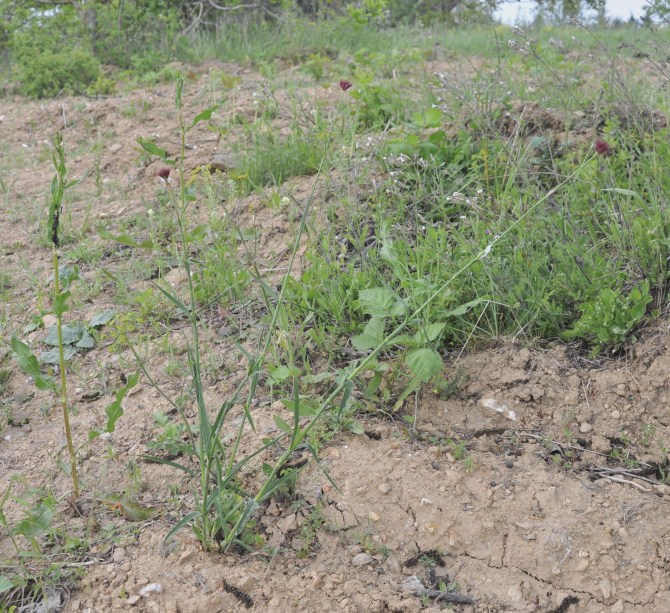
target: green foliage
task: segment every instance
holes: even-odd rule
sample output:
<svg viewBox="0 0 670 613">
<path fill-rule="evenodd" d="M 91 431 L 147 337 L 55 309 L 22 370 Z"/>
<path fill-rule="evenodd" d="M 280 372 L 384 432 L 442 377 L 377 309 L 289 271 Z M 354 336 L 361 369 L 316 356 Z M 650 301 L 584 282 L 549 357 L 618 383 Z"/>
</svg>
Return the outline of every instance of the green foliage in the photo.
<svg viewBox="0 0 670 613">
<path fill-rule="evenodd" d="M 90 85 L 96 82 L 99 77 L 99 63 L 91 53 L 81 49 L 74 49 L 70 51 L 56 52 L 47 51 L 33 56 L 23 53 L 18 69 L 18 78 L 21 83 L 21 92 L 28 96 L 35 98 L 52 97 L 64 91 L 68 93 L 84 93 Z"/>
<path fill-rule="evenodd" d="M 562 334 L 565 339 L 581 338 L 593 342 L 593 349 L 592 354 L 596 354 L 604 348 L 610 348 L 613 352 L 620 348 L 630 332 L 646 313 L 647 305 L 652 301 L 652 297 L 649 293 L 649 283 L 645 281 L 632 289 L 625 297 L 620 290 L 614 290 L 606 287 L 602 289 L 598 295 L 581 306 L 582 314 L 573 327 Z"/>
</svg>

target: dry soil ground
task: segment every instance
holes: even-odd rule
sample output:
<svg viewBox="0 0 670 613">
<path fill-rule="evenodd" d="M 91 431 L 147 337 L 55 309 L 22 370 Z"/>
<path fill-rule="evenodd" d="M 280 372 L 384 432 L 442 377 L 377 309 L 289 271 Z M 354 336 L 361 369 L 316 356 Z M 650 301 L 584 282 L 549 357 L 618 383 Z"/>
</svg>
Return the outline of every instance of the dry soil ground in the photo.
<svg viewBox="0 0 670 613">
<path fill-rule="evenodd" d="M 84 490 L 98 497 L 129 489 L 128 462 L 140 468 L 133 487 L 139 501 L 160 511 L 158 518 L 134 523 L 99 504 L 88 517 L 78 517 L 62 498 L 57 524 L 73 533 L 87 534 L 91 545 L 82 581 L 62 609 L 69 612 L 147 611 L 192 613 L 248 610 L 262 612 L 317 611 L 358 612 L 438 611 L 447 606 L 465 612 L 509 612 L 667 613 L 670 609 L 670 524 L 667 520 L 669 488 L 663 481 L 665 449 L 670 448 L 670 336 L 665 322 L 617 361 L 590 363 L 558 345 L 537 349 L 506 342 L 482 352 L 451 356 L 444 366 L 459 383 L 457 394 L 443 399 L 426 388 L 410 409 L 416 413 L 414 430 L 401 420 L 360 417 L 366 434 L 339 434 L 321 450 L 321 461 L 338 487 L 334 488 L 316 465 L 300 473 L 300 501 L 272 502 L 259 516 L 259 525 L 274 553 L 234 554 L 203 553 L 188 529 L 167 545 L 164 538 L 190 501 L 188 483 L 171 468 L 140 460 L 157 431 L 152 414 L 169 408 L 145 379 L 124 404 L 126 412 L 112 437 L 81 446 L 80 459 Z M 136 137 L 152 137 L 165 146 L 178 142 L 172 84 L 142 91 L 98 100 L 77 97 L 41 102 L 13 99 L 0 101 L 1 165 L 6 186 L 0 221 L 2 268 L 12 282 L 4 308 L 8 331 L 19 331 L 40 308 L 50 264 L 50 248 L 38 243 L 52 172 L 50 149 L 55 130 L 63 130 L 72 176 L 99 167 L 80 187 L 81 195 L 72 206 L 72 228 L 107 223 L 146 210 L 158 187 L 157 163 L 141 163 Z M 0 443 L 0 486 L 4 492 L 12 475 L 63 496 L 70 483 L 58 466 L 63 440 L 61 419 L 51 399 L 14 371 L 4 393 L 3 408 L 12 418 L 3 425 Z M 103 344 L 73 362 L 71 384 L 76 441 L 83 444 L 90 429 L 100 426 L 121 372 L 133 368 Z M 238 219 L 261 230 L 260 252 L 278 266 L 296 220 L 286 211 L 262 208 L 256 195 L 237 206 Z M 208 398 L 215 407 L 244 373 L 244 364 L 235 365 L 232 346 L 212 332 L 205 342 L 229 364 L 229 375 L 207 385 Z M 253 92 L 259 90 L 262 78 L 251 69 L 216 67 L 241 77 L 226 108 L 254 117 Z M 450 604 L 416 596 L 407 585 L 413 575 L 430 588 L 431 571 L 474 604 Z M 192 134 L 186 167 L 206 163 L 225 149 L 205 127 Z M 186 90 L 185 107 L 197 111 L 211 101 L 209 77 L 197 74 Z M 76 314 L 85 317 L 115 304 L 111 284 L 85 302 Z M 114 252 L 95 266 L 80 265 L 85 280 L 93 281 L 97 267 L 124 268 L 123 253 Z M 255 408 L 259 437 L 273 428 L 271 401 Z M 149 362 L 170 393 L 179 393 L 179 385 L 165 373 L 164 355 Z M 285 187 L 300 202 L 311 180 L 300 180 Z M 11 560 L 14 552 L 4 529 L 0 533 L 2 559 Z M 324 100 L 334 93 L 332 85 L 311 91 Z M 5 510 L 10 520 L 19 517 L 17 507 L 8 503 Z M 160 584 L 160 590 L 139 595 L 148 584 Z M 30 337 L 37 348 L 43 331 Z M 247 450 L 258 442 L 247 436 Z M 508 407 L 502 414 L 490 407 Z"/>
</svg>

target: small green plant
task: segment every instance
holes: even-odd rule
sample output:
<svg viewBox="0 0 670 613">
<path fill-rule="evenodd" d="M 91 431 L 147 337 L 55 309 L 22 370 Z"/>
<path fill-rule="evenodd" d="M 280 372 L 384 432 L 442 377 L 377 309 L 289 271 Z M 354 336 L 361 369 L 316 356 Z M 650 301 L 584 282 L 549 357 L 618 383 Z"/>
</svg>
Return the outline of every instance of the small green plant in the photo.
<svg viewBox="0 0 670 613">
<path fill-rule="evenodd" d="M 167 459 L 171 460 L 184 455 L 192 455 L 195 451 L 191 437 L 188 436 L 186 424 L 180 423 L 176 423 L 171 420 L 169 416 L 161 412 L 156 412 L 153 417 L 156 424 L 160 426 L 162 430 L 158 436 L 148 443 L 148 448 L 153 451 L 159 451 L 167 455 Z M 191 426 L 191 435 L 197 434 Z"/>
<path fill-rule="evenodd" d="M 565 339 L 581 338 L 594 342 L 592 356 L 598 353 L 607 346 L 613 352 L 621 348 L 633 327 L 640 321 L 645 314 L 648 304 L 653 300 L 649 292 L 649 285 L 648 281 L 643 281 L 625 296 L 619 291 L 604 287 L 595 298 L 582 306 L 582 315 L 571 329 L 562 333 Z"/>
<path fill-rule="evenodd" d="M 16 336 L 12 337 L 11 346 L 20 368 L 31 377 L 38 389 L 51 392 L 58 396 L 61 408 L 69 460 L 67 469 L 70 474 L 75 498 L 79 498 L 79 481 L 76 456 L 70 423 L 70 411 L 67 392 L 67 361 L 76 351 L 76 347 L 90 348 L 94 345 L 94 341 L 87 327 L 79 323 L 64 324 L 63 315 L 69 311 L 68 301 L 71 295 L 70 288 L 74 280 L 78 278 L 77 269 L 59 265 L 59 248 L 60 244 L 59 229 L 64 195 L 67 190 L 81 182 L 82 179 L 68 181 L 64 147 L 61 134 L 57 132 L 54 142 L 52 157 L 56 172 L 51 185 L 51 199 L 48 218 L 47 235 L 52 247 L 52 306 L 57 325 L 48 333 L 47 342 L 55 346 L 56 355 L 47 354 L 46 362 L 58 364 L 59 376 L 58 382 L 52 377 L 41 372 L 39 362 L 28 345 L 19 340 Z M 105 409 L 108 419 L 106 429 L 93 431 L 90 435 L 93 439 L 103 431 L 112 432 L 118 419 L 122 414 L 121 402 L 128 391 L 137 383 L 138 374 L 129 378 L 125 386 L 117 392 L 115 400 Z M 108 322 L 113 316 L 113 312 L 106 311 L 93 317 L 90 324 L 92 329 Z"/>
<path fill-rule="evenodd" d="M 300 535 L 302 539 L 302 546 L 296 555 L 300 558 L 307 558 L 314 550 L 318 543 L 318 533 L 325 521 L 321 507 L 317 502 L 311 509 L 301 528 Z"/>
<path fill-rule="evenodd" d="M 68 181 L 65 159 L 65 152 L 61 134 L 57 133 L 54 141 L 53 160 L 56 172 L 51 185 L 51 203 L 49 209 L 47 232 L 52 248 L 53 290 L 52 302 L 56 323 L 54 342 L 58 350 L 58 362 L 60 374 L 60 381 L 58 385 L 51 377 L 42 375 L 39 370 L 38 362 L 28 346 L 20 341 L 16 337 L 12 337 L 12 348 L 22 369 L 33 377 L 36 385 L 39 389 L 51 391 L 59 395 L 70 463 L 69 469 L 75 498 L 79 498 L 79 482 L 76 457 L 70 426 L 67 392 L 65 345 L 63 338 L 63 316 L 68 310 L 67 302 L 70 296 L 69 288 L 73 279 L 72 275 L 64 276 L 61 280 L 58 251 L 59 247 L 59 227 L 64 194 L 66 190 L 80 182 L 80 180 Z"/>
</svg>

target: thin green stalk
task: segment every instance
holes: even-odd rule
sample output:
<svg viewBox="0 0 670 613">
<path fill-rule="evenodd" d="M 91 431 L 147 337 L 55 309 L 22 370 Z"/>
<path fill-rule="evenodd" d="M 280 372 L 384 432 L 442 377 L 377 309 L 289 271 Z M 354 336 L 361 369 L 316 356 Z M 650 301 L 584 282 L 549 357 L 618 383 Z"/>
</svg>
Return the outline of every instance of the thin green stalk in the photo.
<svg viewBox="0 0 670 613">
<path fill-rule="evenodd" d="M 79 483 L 76 458 L 69 419 L 69 412 L 67 400 L 67 384 L 66 369 L 62 331 L 62 318 L 61 309 L 56 309 L 57 331 L 59 358 L 60 382 L 60 399 L 62 410 L 68 451 L 70 462 L 73 487 L 75 497 L 79 498 Z M 60 296 L 59 264 L 57 245 L 53 244 L 54 293 L 55 296 Z"/>
</svg>

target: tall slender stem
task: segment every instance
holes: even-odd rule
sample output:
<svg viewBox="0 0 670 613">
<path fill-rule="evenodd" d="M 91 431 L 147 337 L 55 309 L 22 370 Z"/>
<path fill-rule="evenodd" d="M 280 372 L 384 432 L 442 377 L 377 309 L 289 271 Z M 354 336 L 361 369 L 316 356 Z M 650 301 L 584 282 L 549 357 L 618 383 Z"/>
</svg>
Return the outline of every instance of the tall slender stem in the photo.
<svg viewBox="0 0 670 613">
<path fill-rule="evenodd" d="M 69 414 L 67 400 L 67 388 L 66 369 L 63 345 L 62 326 L 62 316 L 59 308 L 56 311 L 59 358 L 60 380 L 60 398 L 62 409 L 68 450 L 70 461 L 72 482 L 75 497 L 79 498 L 79 483 L 76 459 L 76 455 L 73 443 L 69 419 Z M 54 296 L 58 297 L 60 293 L 59 268 L 58 252 L 55 243 L 53 249 L 54 291 Z"/>
</svg>

